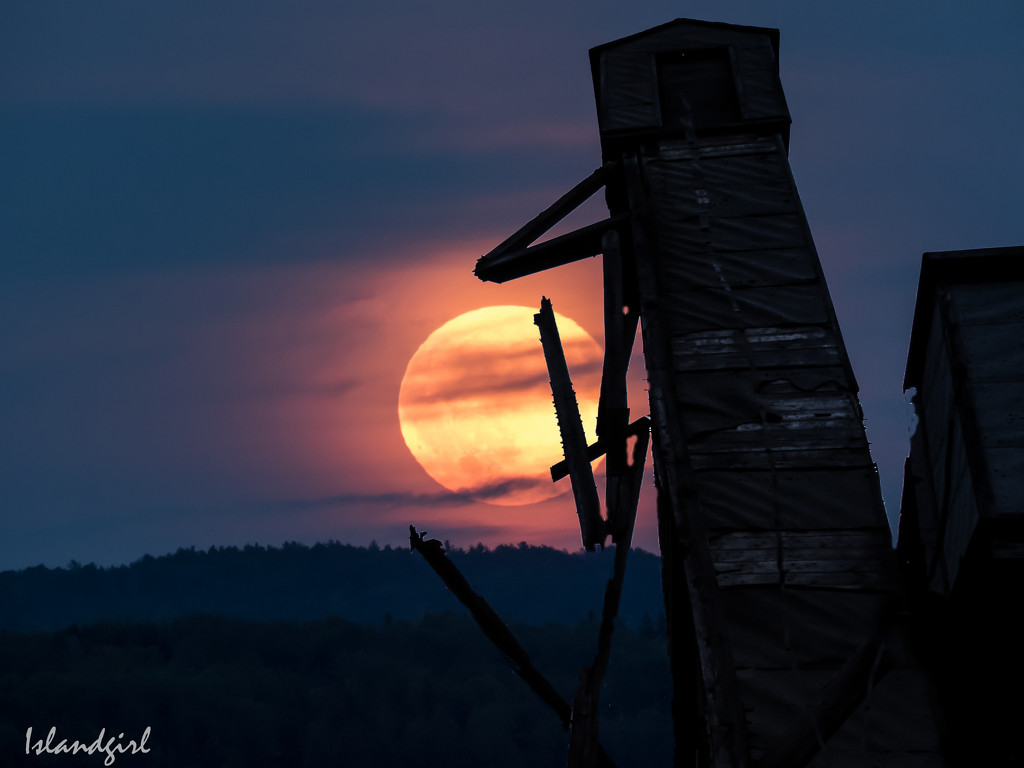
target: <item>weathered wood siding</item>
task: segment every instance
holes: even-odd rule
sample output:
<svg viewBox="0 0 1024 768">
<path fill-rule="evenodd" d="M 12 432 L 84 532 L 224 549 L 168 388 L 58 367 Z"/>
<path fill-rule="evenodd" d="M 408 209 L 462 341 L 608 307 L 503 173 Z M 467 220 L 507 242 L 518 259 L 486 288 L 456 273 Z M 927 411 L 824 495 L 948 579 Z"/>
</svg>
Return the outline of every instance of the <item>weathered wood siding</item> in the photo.
<svg viewBox="0 0 1024 768">
<path fill-rule="evenodd" d="M 899 548 L 911 580 L 921 636 L 927 638 L 936 702 L 948 724 L 943 737 L 953 765 L 1008 765 L 1020 762 L 1019 708 L 992 694 L 993 690 L 1019 691 L 1024 685 L 1024 668 L 1018 624 L 1020 595 L 1024 588 L 1024 326 L 1024 247 L 924 254 L 904 387 L 912 391 L 917 420 L 906 470 L 901 511 Z"/>
<path fill-rule="evenodd" d="M 919 540 L 922 552 L 921 574 L 931 591 L 948 595 L 955 587 L 966 558 L 973 558 L 981 569 L 989 558 L 1020 557 L 1024 522 L 1024 248 L 1011 248 L 925 254 L 924 258 L 905 386 L 916 390 L 913 399 L 918 422 L 912 442 L 906 504 L 912 504 L 914 522 L 905 533 Z"/>
<path fill-rule="evenodd" d="M 681 21 L 592 50 L 605 163 L 621 165 L 624 176 L 608 180 L 610 213 L 631 215 L 627 249 L 637 271 L 650 391 L 661 532 L 677 701 L 678 733 L 706 728 L 708 739 L 681 745 L 679 764 L 692 764 L 691 748 L 712 765 L 942 765 L 923 678 L 889 613 L 898 587 L 890 533 L 864 431 L 856 384 L 786 156 L 789 115 L 778 79 L 777 34 L 771 30 Z M 722 94 L 682 93 L 683 104 L 709 111 L 672 122 L 677 106 L 666 107 L 665 59 L 697 52 L 701 71 L 673 71 L 669 89 L 733 86 L 738 117 Z M 742 743 L 742 754 L 726 753 L 722 737 Z"/>
<path fill-rule="evenodd" d="M 598 98 L 598 121 L 602 134 L 659 132 L 673 129 L 677 111 L 675 103 L 678 87 L 683 84 L 689 88 L 678 95 L 715 112 L 716 122 L 735 126 L 745 123 L 772 122 L 788 126 L 790 115 L 778 80 L 777 37 L 757 28 L 708 24 L 701 27 L 669 24 L 591 51 Z M 688 67 L 672 67 L 673 59 L 688 51 L 695 59 L 724 57 L 725 65 L 721 72 L 712 71 L 707 60 L 694 63 L 692 76 L 687 74 Z M 698 119 L 706 128 L 711 121 L 702 119 Z M 779 128 L 783 136 L 788 136 L 787 128 Z M 729 84 L 731 92 L 725 92 L 722 87 Z"/>
</svg>

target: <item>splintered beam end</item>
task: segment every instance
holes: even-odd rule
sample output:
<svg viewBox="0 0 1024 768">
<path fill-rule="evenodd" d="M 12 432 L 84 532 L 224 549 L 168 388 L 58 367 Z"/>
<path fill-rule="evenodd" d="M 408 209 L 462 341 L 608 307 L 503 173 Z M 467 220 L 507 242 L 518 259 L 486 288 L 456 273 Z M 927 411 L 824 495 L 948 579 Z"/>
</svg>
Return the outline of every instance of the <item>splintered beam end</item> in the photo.
<svg viewBox="0 0 1024 768">
<path fill-rule="evenodd" d="M 606 539 L 605 524 L 600 512 L 600 504 L 590 461 L 587 457 L 587 444 L 578 406 L 561 343 L 551 302 L 545 296 L 541 302 L 540 312 L 535 317 L 535 322 L 540 330 L 542 345 L 550 379 L 559 430 L 580 524 L 584 548 L 591 552 Z"/>
</svg>

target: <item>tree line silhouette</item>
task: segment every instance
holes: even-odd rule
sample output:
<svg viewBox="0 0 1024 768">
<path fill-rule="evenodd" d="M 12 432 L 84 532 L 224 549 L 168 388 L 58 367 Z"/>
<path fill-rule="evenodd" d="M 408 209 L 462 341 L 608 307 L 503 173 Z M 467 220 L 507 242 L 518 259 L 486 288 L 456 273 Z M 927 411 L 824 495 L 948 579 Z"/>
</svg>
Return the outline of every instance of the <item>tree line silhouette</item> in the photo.
<svg viewBox="0 0 1024 768">
<path fill-rule="evenodd" d="M 39 567 L 0 573 L 0 764 L 44 766 L 102 764 L 102 756 L 25 755 L 26 728 L 33 728 L 33 742 L 55 726 L 58 739 L 94 741 L 101 730 L 135 740 L 149 727 L 148 754 L 118 756 L 115 765 L 182 768 L 212 766 L 563 766 L 567 739 L 556 717 L 534 696 L 421 559 L 402 548 L 327 544 L 188 549 L 110 569 L 72 563 L 65 568 Z M 545 546 L 451 549 L 451 557 L 507 620 L 540 669 L 571 700 L 580 668 L 594 656 L 602 589 L 611 567 L 611 553 L 571 555 Z M 657 556 L 635 551 L 600 715 L 602 741 L 618 767 L 669 763 L 671 756 L 670 685 Z"/>
<path fill-rule="evenodd" d="M 0 628 L 15 631 L 55 630 L 76 623 L 157 620 L 204 613 L 261 621 L 342 618 L 359 622 L 378 622 L 387 617 L 415 620 L 428 614 L 463 609 L 419 559 L 405 548 L 352 546 L 332 541 L 309 546 L 292 542 L 279 546 L 212 547 L 207 550 L 185 549 L 161 557 L 146 556 L 129 565 L 109 567 L 71 563 L 65 568 L 38 567 L 0 573 Z M 600 610 L 604 584 L 612 567 L 612 551 L 584 554 L 522 544 L 516 546 L 449 548 L 451 559 L 508 622 L 573 624 Z M 660 559 L 652 554 L 634 550 L 622 602 L 621 619 L 636 628 L 645 618 L 660 622 L 664 612 L 660 586 Z"/>
</svg>

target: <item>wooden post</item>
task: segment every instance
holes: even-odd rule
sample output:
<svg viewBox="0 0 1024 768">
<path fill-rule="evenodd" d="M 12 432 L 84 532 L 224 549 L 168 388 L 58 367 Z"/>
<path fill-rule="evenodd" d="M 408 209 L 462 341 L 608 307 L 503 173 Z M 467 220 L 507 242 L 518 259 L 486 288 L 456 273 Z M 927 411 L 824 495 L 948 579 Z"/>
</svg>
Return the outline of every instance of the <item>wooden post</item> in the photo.
<svg viewBox="0 0 1024 768">
<path fill-rule="evenodd" d="M 622 489 L 629 493 L 621 506 L 623 515 L 622 534 L 616 544 L 613 573 L 606 585 L 598 641 L 598 650 L 592 665 L 581 670 L 578 690 L 573 702 L 568 768 L 593 768 L 596 764 L 598 749 L 598 718 L 600 693 L 610 658 L 612 636 L 620 602 L 637 509 L 637 504 L 649 442 L 649 432 L 642 432 L 638 436 L 632 455 L 632 462 L 623 478 Z"/>
<path fill-rule="evenodd" d="M 628 421 L 629 412 L 626 379 L 630 354 L 636 329 L 636 319 L 628 317 L 623 298 L 623 262 L 618 231 L 610 231 L 604 235 L 602 242 L 603 260 L 605 349 L 597 425 L 598 438 L 603 444 L 607 453 L 606 468 L 606 498 L 608 530 L 617 545 L 624 534 L 629 504 L 627 447 Z"/>
</svg>

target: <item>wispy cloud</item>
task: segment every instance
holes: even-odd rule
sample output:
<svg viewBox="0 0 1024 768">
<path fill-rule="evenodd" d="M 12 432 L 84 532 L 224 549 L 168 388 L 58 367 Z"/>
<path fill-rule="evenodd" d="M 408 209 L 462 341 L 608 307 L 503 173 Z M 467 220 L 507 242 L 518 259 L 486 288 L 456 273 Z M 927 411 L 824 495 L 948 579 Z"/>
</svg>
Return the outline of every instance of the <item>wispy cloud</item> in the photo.
<svg viewBox="0 0 1024 768">
<path fill-rule="evenodd" d="M 550 484 L 544 479 L 522 477 L 505 479 L 500 482 L 460 490 L 431 493 L 394 492 L 372 493 L 342 493 L 313 498 L 295 499 L 278 502 L 274 507 L 296 510 L 307 510 L 353 506 L 364 506 L 434 508 L 472 505 L 487 500 L 501 498 L 513 492 L 522 492 Z"/>
<path fill-rule="evenodd" d="M 499 375 L 477 372 L 459 379 L 457 386 L 440 390 L 436 389 L 425 389 L 421 394 L 409 396 L 405 402 L 406 406 L 433 404 L 471 399 L 481 395 L 516 394 L 532 393 L 539 389 L 544 389 L 549 393 L 549 374 L 546 370 L 513 377 L 503 377 Z M 576 383 L 584 378 L 600 374 L 603 364 L 603 360 L 595 359 L 572 367 L 570 374 Z M 537 356 L 543 354 L 538 347 Z"/>
</svg>

